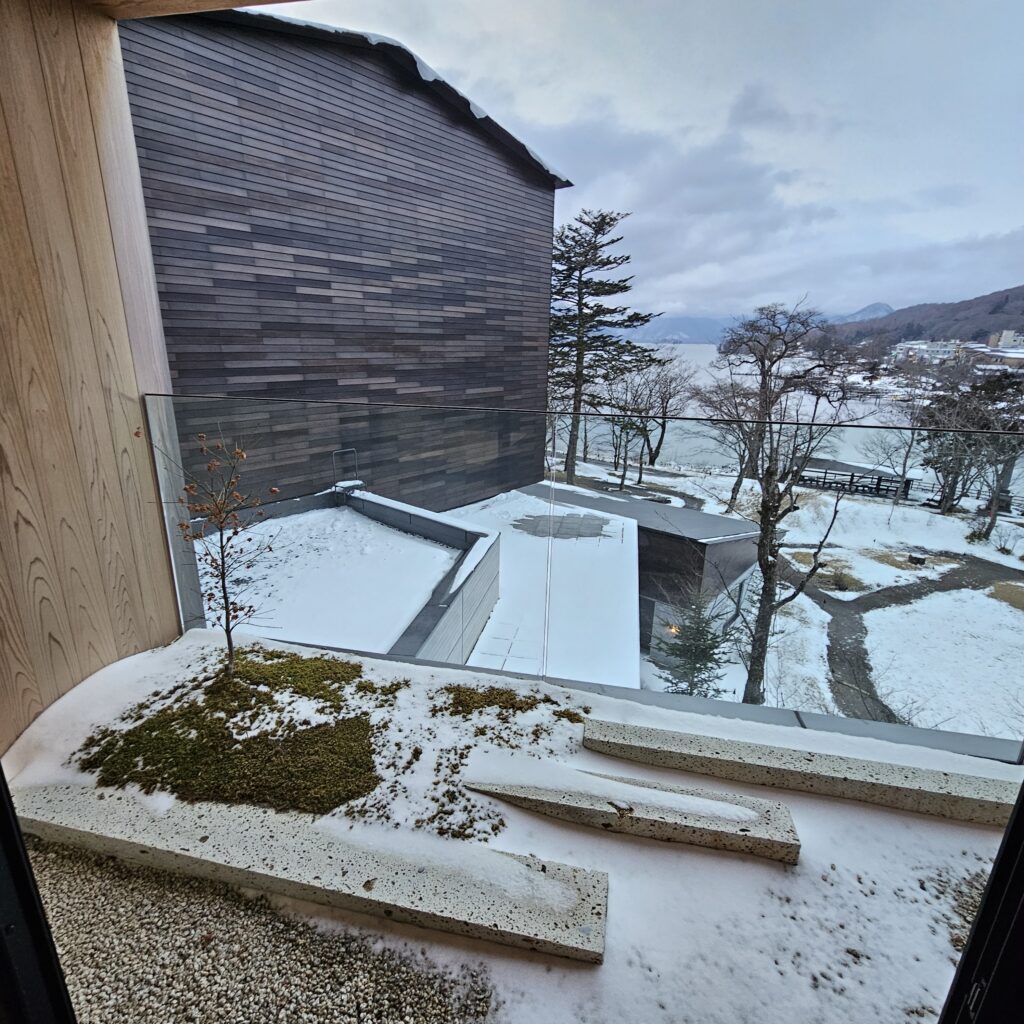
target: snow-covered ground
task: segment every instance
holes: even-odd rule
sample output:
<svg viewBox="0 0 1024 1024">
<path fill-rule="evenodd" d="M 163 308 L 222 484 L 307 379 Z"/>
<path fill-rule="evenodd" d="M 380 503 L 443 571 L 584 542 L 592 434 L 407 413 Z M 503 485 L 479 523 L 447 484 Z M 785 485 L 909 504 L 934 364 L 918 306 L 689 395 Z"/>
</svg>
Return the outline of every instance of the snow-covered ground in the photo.
<svg viewBox="0 0 1024 1024">
<path fill-rule="evenodd" d="M 514 491 L 447 513 L 475 525 L 500 531 L 500 597 L 468 663 L 473 666 L 633 687 L 639 687 L 639 625 L 637 528 L 634 520 L 561 504 L 572 499 L 571 492 L 559 489 L 552 502 Z M 582 516 L 600 521 L 600 536 L 559 536 L 557 520 Z M 532 534 L 522 527 L 543 522 L 535 517 L 551 517 L 552 530 Z"/>
<path fill-rule="evenodd" d="M 565 824 L 474 795 L 478 818 L 505 823 L 488 845 L 609 873 L 608 930 L 604 964 L 593 967 L 280 899 L 277 905 L 329 929 L 358 929 L 386 945 L 411 947 L 444 964 L 484 963 L 502 1003 L 495 1020 L 511 1024 L 544 1021 L 589 1024 L 827 1024 L 935 1020 L 953 975 L 955 954 L 949 938 L 956 881 L 987 867 L 998 845 L 999 832 L 851 802 L 731 783 L 618 761 L 582 749 L 580 726 L 552 715 L 553 707 L 591 708 L 602 718 L 844 754 L 1020 781 L 1024 769 L 939 751 L 866 739 L 670 711 L 487 673 L 363 660 L 364 676 L 375 681 L 408 678 L 392 709 L 376 711 L 381 798 L 367 797 L 394 826 L 393 843 L 411 830 L 439 784 L 436 766 L 451 747 L 509 750 L 582 768 L 782 800 L 789 806 L 802 842 L 801 862 L 793 868 L 743 855 L 664 843 Z M 222 649 L 217 633 L 194 631 L 175 644 L 115 663 L 84 682 L 46 710 L 6 754 L 3 767 L 16 785 L 92 780 L 67 764 L 68 755 L 100 724 L 111 723 L 132 704 L 195 674 L 197 665 Z M 553 701 L 505 721 L 486 709 L 468 718 L 431 714 L 440 687 L 451 684 L 508 687 Z M 422 747 L 422 755 L 394 788 L 387 786 L 396 760 L 386 754 L 397 741 Z M 174 796 L 153 794 L 151 808 L 156 815 Z M 345 817 L 335 812 L 320 827 L 346 827 Z M 452 839 L 450 856 L 456 857 L 464 842 Z M 274 813 L 259 812 L 269 828 Z"/>
<path fill-rule="evenodd" d="M 865 612 L 869 654 L 876 691 L 897 714 L 918 726 L 1017 738 L 1024 735 L 1024 679 L 1014 669 L 1024 655 L 1024 612 L 982 590 L 932 594 L 914 603 Z M 887 588 L 938 580 L 969 563 L 971 557 L 1006 568 L 1006 580 L 1024 582 L 1018 574 L 1024 567 L 1017 553 L 1000 552 L 993 543 L 971 543 L 966 538 L 972 524 L 968 516 L 943 516 L 917 504 L 902 504 L 893 509 L 889 501 L 861 495 L 843 495 L 823 559 L 828 564 L 817 578 L 817 586 L 831 597 L 847 601 Z M 766 672 L 766 701 L 773 706 L 840 714 L 830 691 L 827 652 L 829 613 L 804 594 L 779 614 Z M 810 552 L 826 530 L 835 506 L 835 494 L 798 487 L 799 509 L 785 520 L 785 554 L 797 569 L 809 563 Z M 705 511 L 724 514 L 733 477 L 722 473 L 690 469 L 684 476 L 647 471 L 645 480 L 661 488 L 703 500 Z M 726 665 L 720 683 L 723 699 L 741 700 L 746 670 L 737 656 Z M 756 485 L 745 482 L 734 514 L 753 517 L 756 507 Z M 667 681 L 646 658 L 640 674 L 644 688 L 664 689 Z M 605 465 L 590 463 L 579 467 L 581 475 L 603 480 L 615 478 Z M 908 554 L 924 556 L 925 566 L 910 565 Z"/>
<path fill-rule="evenodd" d="M 1024 613 L 984 591 L 959 590 L 930 594 L 908 605 L 866 612 L 867 642 L 876 688 L 890 706 L 903 708 L 906 716 L 919 726 L 1015 738 L 1024 737 L 1024 682 L 1020 671 L 1024 660 Z"/>
<path fill-rule="evenodd" d="M 386 653 L 418 613 L 460 552 L 454 549 L 388 527 L 345 507 L 313 511 L 262 522 L 252 528 L 259 541 L 272 540 L 272 551 L 259 559 L 243 597 L 258 609 L 250 628 L 269 638 Z"/>
</svg>

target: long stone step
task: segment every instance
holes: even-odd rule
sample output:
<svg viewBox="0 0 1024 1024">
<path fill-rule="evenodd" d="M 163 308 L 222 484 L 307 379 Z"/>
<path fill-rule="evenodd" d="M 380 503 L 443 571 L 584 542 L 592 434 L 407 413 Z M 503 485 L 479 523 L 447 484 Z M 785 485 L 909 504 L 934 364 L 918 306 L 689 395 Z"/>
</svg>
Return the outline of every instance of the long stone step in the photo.
<svg viewBox="0 0 1024 1024">
<path fill-rule="evenodd" d="M 50 841 L 66 843 L 138 863 L 397 921 L 599 964 L 604 950 L 608 884 L 606 873 L 501 852 L 476 844 L 413 832 L 361 825 L 314 823 L 310 817 L 258 808 L 174 801 L 159 814 L 127 792 L 76 785 L 14 788 L 14 801 L 23 830 Z"/>
<path fill-rule="evenodd" d="M 850 799 L 955 820 L 1005 827 L 1021 784 L 1010 781 L 781 747 L 587 718 L 584 723 L 584 746 L 595 751 L 651 765 L 670 768 L 736 781 Z"/>
<path fill-rule="evenodd" d="M 519 756 L 492 756 L 471 759 L 462 781 L 468 788 L 524 808 L 570 822 L 638 836 L 760 856 L 789 864 L 797 864 L 801 844 L 788 809 L 781 803 L 714 791 L 578 770 L 566 765 Z"/>
</svg>

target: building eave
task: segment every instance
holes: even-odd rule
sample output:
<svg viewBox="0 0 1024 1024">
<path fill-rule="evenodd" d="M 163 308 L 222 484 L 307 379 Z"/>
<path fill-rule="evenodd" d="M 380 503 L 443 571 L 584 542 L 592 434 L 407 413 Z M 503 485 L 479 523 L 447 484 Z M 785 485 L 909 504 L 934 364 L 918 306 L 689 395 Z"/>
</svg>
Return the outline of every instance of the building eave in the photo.
<svg viewBox="0 0 1024 1024">
<path fill-rule="evenodd" d="M 529 167 L 547 181 L 553 189 L 571 187 L 573 183 L 449 83 L 412 51 L 396 40 L 376 34 L 359 32 L 262 11 L 214 11 L 200 16 L 206 19 L 289 35 L 305 37 L 353 49 L 374 52 L 405 73 L 414 77 L 425 91 L 430 92 L 474 127 L 488 137 L 520 164 Z"/>
</svg>

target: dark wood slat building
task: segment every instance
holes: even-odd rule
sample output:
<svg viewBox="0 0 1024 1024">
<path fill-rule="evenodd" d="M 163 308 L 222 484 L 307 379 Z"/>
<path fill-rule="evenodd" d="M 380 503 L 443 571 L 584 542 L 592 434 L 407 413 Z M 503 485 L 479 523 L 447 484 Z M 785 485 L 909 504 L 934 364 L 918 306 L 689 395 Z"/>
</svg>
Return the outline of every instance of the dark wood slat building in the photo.
<svg viewBox="0 0 1024 1024">
<path fill-rule="evenodd" d="M 435 509 L 454 507 L 542 477 L 543 417 L 501 412 L 366 408 L 366 403 L 520 410 L 544 408 L 554 189 L 569 184 L 411 54 L 393 42 L 262 15 L 234 13 L 125 22 L 120 31 L 174 393 L 235 396 L 233 403 L 190 402 L 177 410 L 180 435 L 220 431 L 247 444 L 249 486 L 279 486 L 286 497 L 316 491 L 355 471 L 377 492 Z M 268 399 L 356 403 L 346 408 Z M 354 448 L 336 471 L 331 452 Z"/>
</svg>

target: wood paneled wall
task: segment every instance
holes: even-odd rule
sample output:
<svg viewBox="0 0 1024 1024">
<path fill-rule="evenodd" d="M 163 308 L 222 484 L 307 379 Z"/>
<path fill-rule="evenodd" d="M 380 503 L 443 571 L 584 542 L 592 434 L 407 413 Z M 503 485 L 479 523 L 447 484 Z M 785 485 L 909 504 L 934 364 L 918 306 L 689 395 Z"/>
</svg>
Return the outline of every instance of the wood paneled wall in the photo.
<svg viewBox="0 0 1024 1024">
<path fill-rule="evenodd" d="M 140 390 L 165 388 L 168 376 L 116 25 L 109 18 L 72 0 L 0 0 L 0 405 L 0 753 L 39 712 L 88 675 L 115 660 L 171 640 L 179 632 L 175 595 L 140 401 Z"/>
<path fill-rule="evenodd" d="M 474 117 L 454 111 L 411 74 L 370 48 L 284 32 L 262 19 L 189 17 L 121 23 L 122 43 L 175 392 L 541 410 L 545 403 L 554 183 L 480 130 Z M 282 486 L 288 494 L 319 490 L 330 483 L 330 450 L 355 445 L 379 492 L 436 509 L 463 504 L 542 477 L 544 417 L 519 418 L 511 429 L 495 416 L 384 415 L 363 421 L 329 409 L 274 410 L 251 403 L 256 428 L 242 439 L 280 443 L 279 454 L 247 468 L 249 486 Z M 180 420 L 184 433 L 209 432 L 234 413 L 211 404 Z"/>
</svg>

